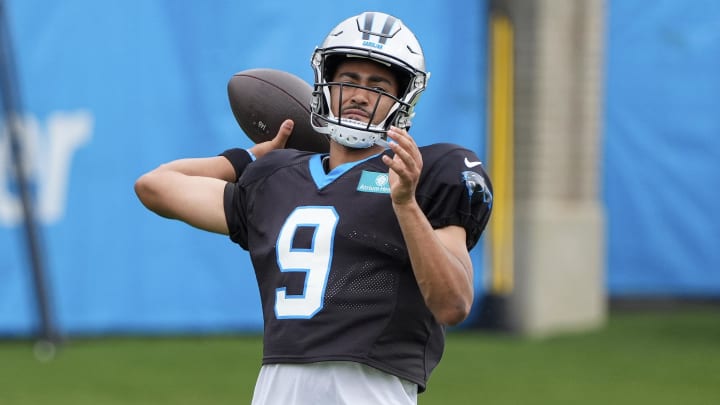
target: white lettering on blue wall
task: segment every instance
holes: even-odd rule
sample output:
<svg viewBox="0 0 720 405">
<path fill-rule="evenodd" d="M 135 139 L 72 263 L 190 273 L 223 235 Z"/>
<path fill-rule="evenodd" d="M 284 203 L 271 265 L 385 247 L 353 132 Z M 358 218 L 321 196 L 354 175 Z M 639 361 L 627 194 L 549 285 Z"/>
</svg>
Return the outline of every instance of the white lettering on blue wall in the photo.
<svg viewBox="0 0 720 405">
<path fill-rule="evenodd" d="M 41 224 L 52 224 L 61 219 L 65 213 L 66 197 L 73 158 L 77 150 L 91 139 L 94 122 L 92 114 L 85 110 L 70 112 L 56 112 L 49 115 L 43 127 L 34 116 L 27 116 L 12 125 L 18 125 L 24 164 L 23 169 L 34 192 L 36 213 Z M 14 226 L 22 222 L 23 216 L 20 198 L 15 187 L 16 177 L 12 162 L 8 132 L 9 122 L 1 122 L 0 127 L 0 226 Z"/>
</svg>

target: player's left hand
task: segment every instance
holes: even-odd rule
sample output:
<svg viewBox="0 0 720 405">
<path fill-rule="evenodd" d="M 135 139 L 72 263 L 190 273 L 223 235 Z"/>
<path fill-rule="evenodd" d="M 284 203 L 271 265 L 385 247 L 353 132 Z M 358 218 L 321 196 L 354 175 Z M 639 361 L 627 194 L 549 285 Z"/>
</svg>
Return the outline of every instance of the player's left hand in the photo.
<svg viewBox="0 0 720 405">
<path fill-rule="evenodd" d="M 416 143 L 406 130 L 392 126 L 387 133 L 388 137 L 395 142 L 389 142 L 391 148 L 394 153 L 393 157 L 385 155 L 382 158 L 383 162 L 389 167 L 389 178 L 392 202 L 396 205 L 403 205 L 415 201 L 415 191 L 423 165 L 422 156 Z"/>
</svg>

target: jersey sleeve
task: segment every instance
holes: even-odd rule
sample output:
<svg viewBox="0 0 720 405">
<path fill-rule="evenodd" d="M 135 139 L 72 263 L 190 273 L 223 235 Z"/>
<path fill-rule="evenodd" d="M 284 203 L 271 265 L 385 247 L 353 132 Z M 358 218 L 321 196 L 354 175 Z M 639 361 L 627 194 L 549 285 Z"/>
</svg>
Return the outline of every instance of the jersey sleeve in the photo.
<svg viewBox="0 0 720 405">
<path fill-rule="evenodd" d="M 313 153 L 289 149 L 278 149 L 269 152 L 257 160 L 249 151 L 238 149 L 232 149 L 221 154 L 230 160 L 236 170 L 238 177 L 236 182 L 226 184 L 224 192 L 224 210 L 230 239 L 246 250 L 248 249 L 248 217 L 253 216 L 249 212 L 257 203 L 258 193 L 267 179 L 275 173 L 281 172 L 284 167 L 294 165 L 306 161 L 307 156 Z M 281 176 L 273 181 L 283 181 Z"/>
<path fill-rule="evenodd" d="M 466 242 L 468 250 L 474 247 L 482 234 L 489 219 L 492 208 L 493 195 L 491 181 L 480 160 L 474 152 L 458 146 L 447 144 L 440 144 L 431 149 L 423 151 L 424 168 L 422 176 L 425 177 L 418 186 L 417 195 L 419 202 L 434 229 L 452 225 L 462 226 L 466 230 L 467 238 Z"/>
<path fill-rule="evenodd" d="M 224 208 L 230 239 L 246 250 L 248 249 L 247 232 L 247 224 L 243 208 L 245 195 L 244 190 L 238 182 L 234 183 L 227 183 L 224 192 Z"/>
</svg>

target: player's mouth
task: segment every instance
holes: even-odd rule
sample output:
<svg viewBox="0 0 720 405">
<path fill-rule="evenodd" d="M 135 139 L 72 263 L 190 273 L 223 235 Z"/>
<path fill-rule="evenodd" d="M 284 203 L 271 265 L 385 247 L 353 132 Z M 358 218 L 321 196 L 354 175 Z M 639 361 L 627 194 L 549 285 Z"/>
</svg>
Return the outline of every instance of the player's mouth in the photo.
<svg viewBox="0 0 720 405">
<path fill-rule="evenodd" d="M 370 114 L 362 109 L 353 107 L 354 108 L 348 108 L 342 111 L 342 118 L 352 119 L 358 121 L 366 122 L 370 119 Z"/>
</svg>

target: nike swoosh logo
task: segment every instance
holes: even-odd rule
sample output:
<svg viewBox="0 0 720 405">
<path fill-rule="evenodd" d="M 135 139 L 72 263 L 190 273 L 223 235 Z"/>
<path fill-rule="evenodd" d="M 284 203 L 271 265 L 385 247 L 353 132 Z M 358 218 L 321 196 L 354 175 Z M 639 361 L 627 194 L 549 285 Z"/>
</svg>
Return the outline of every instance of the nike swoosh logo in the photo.
<svg viewBox="0 0 720 405">
<path fill-rule="evenodd" d="M 474 161 L 472 162 L 467 159 L 465 156 L 464 163 L 468 168 L 472 168 L 480 165 L 483 163 L 480 161 Z"/>
</svg>

